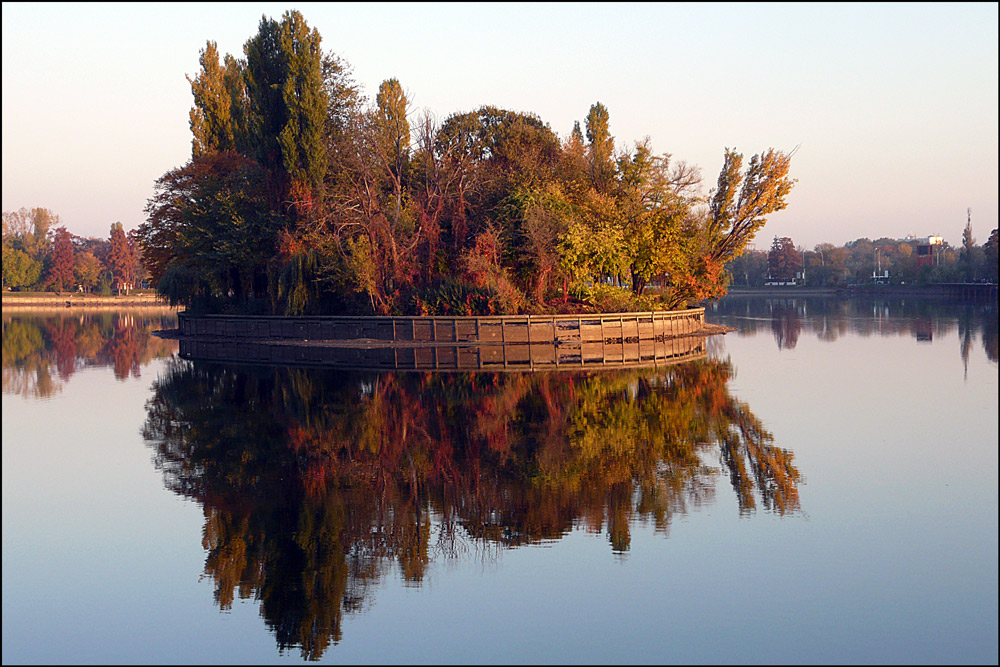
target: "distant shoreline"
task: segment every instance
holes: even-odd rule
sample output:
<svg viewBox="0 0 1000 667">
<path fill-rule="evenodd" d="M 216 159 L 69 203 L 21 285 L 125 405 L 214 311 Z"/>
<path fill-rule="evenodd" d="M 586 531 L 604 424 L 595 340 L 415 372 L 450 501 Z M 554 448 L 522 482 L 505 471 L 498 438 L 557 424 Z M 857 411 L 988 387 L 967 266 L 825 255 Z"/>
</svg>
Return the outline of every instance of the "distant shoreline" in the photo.
<svg viewBox="0 0 1000 667">
<path fill-rule="evenodd" d="M 171 307 L 153 293 L 142 293 L 127 295 L 103 296 L 77 293 L 51 294 L 31 294 L 23 295 L 18 293 L 4 292 L 2 296 L 2 310 L 15 309 L 53 309 L 138 307 L 177 310 L 177 307 Z"/>
<path fill-rule="evenodd" d="M 933 284 L 924 286 L 894 285 L 858 285 L 846 287 L 767 286 L 757 287 L 729 287 L 726 297 L 757 296 L 777 297 L 788 296 L 808 296 L 852 298 L 862 296 L 897 296 L 951 298 L 961 298 L 963 287 L 974 289 L 983 296 L 991 294 L 996 299 L 996 285 L 976 284 L 965 286 L 954 284 Z"/>
</svg>

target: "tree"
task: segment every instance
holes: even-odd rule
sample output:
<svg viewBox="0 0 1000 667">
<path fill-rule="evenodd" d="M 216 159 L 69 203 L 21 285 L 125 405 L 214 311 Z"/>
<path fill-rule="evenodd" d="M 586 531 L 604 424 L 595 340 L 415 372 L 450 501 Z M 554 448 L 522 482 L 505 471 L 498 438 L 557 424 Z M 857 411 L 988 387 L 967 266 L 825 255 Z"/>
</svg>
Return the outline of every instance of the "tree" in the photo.
<svg viewBox="0 0 1000 667">
<path fill-rule="evenodd" d="M 278 202 L 285 201 L 285 193 L 290 193 L 300 216 L 311 210 L 315 192 L 322 181 L 327 165 L 323 138 L 328 101 L 324 78 L 323 55 L 320 48 L 321 38 L 317 30 L 310 30 L 300 12 L 291 9 L 283 15 L 281 23 L 262 16 L 257 35 L 247 41 L 244 47 L 246 61 L 244 80 L 248 106 L 247 119 L 250 154 L 272 175 L 278 190 Z"/>
<path fill-rule="evenodd" d="M 962 246 L 960 251 L 959 260 L 964 278 L 966 282 L 971 282 L 975 279 L 975 275 L 977 266 L 977 249 L 971 226 L 971 209 L 968 209 L 968 214 L 967 223 L 963 231 L 962 238 Z"/>
<path fill-rule="evenodd" d="M 29 209 L 23 207 L 17 211 L 3 212 L 3 237 L 4 243 L 24 252 L 32 259 L 40 262 L 44 260 L 51 244 L 49 237 L 49 231 L 59 224 L 59 216 L 48 209 L 39 207 Z"/>
<path fill-rule="evenodd" d="M 324 81 L 323 58 L 320 35 L 315 28 L 310 30 L 300 12 L 293 10 L 285 13 L 280 26 L 280 51 L 285 70 L 281 88 L 286 120 L 277 137 L 282 153 L 284 168 L 291 180 L 293 198 L 307 211 L 311 208 L 313 196 L 322 183 L 327 166 L 323 136 L 328 101 Z"/>
<path fill-rule="evenodd" d="M 600 192 L 605 192 L 610 188 L 614 170 L 612 161 L 614 149 L 614 138 L 610 135 L 609 122 L 609 114 L 607 108 L 599 102 L 595 102 L 591 107 L 585 120 L 587 144 L 587 156 L 592 186 Z"/>
<path fill-rule="evenodd" d="M 710 195 L 708 209 L 702 216 L 694 216 L 685 221 L 688 244 L 679 257 L 682 261 L 668 278 L 672 288 L 666 302 L 667 308 L 675 308 L 696 300 L 717 299 L 725 294 L 727 275 L 723 269 L 725 263 L 740 255 L 765 223 L 767 215 L 786 208 L 786 199 L 796 180 L 788 178 L 791 156 L 772 149 L 751 158 L 746 170 L 742 171 L 743 155 L 727 148 L 716 187 Z"/>
<path fill-rule="evenodd" d="M 197 157 L 206 153 L 235 149 L 234 135 L 235 125 L 232 112 L 233 101 L 230 89 L 231 83 L 227 87 L 227 68 L 220 64 L 216 43 L 209 40 L 198 58 L 203 69 L 195 79 L 188 78 L 194 99 L 194 105 L 190 111 L 190 127 L 192 134 L 192 156 Z"/>
<path fill-rule="evenodd" d="M 46 277 L 46 285 L 58 292 L 71 288 L 74 283 L 73 269 L 74 265 L 74 252 L 72 244 L 71 235 L 63 225 L 55 229 L 52 252 Z"/>
<path fill-rule="evenodd" d="M 762 286 L 767 276 L 768 264 L 767 259 L 768 253 L 764 251 L 748 250 L 738 257 L 731 260 L 726 264 L 726 268 L 733 276 L 733 284 L 745 286 Z"/>
<path fill-rule="evenodd" d="M 390 209 L 394 224 L 398 224 L 401 217 L 404 180 L 409 160 L 410 128 L 407 118 L 409 111 L 409 102 L 398 80 L 393 78 L 383 81 L 380 85 L 376 100 L 377 106 L 374 117 L 374 127 L 376 134 L 374 147 L 378 154 L 378 159 L 391 185 L 393 205 Z"/>
<path fill-rule="evenodd" d="M 727 148 L 717 186 L 710 199 L 708 226 L 708 238 L 713 258 L 726 259 L 739 255 L 757 232 L 765 225 L 767 215 L 784 209 L 787 205 L 785 199 L 796 181 L 788 178 L 791 156 L 771 149 L 761 155 L 756 155 L 752 157 L 745 173 L 741 173 L 742 155 Z"/>
<path fill-rule="evenodd" d="M 2 264 L 2 280 L 4 287 L 18 288 L 29 287 L 37 283 L 42 275 L 42 263 L 32 258 L 24 251 L 5 245 L 3 249 Z"/>
<path fill-rule="evenodd" d="M 111 247 L 108 257 L 108 264 L 112 274 L 114 287 L 120 295 L 124 290 L 126 294 L 134 285 L 134 275 L 136 271 L 136 260 L 134 252 L 120 222 L 116 222 L 111 225 L 110 236 Z"/>
<path fill-rule="evenodd" d="M 85 291 L 89 292 L 97 285 L 104 267 L 102 263 L 89 251 L 85 251 L 77 254 L 75 259 L 74 268 L 74 276 L 77 283 L 83 287 Z"/>
<path fill-rule="evenodd" d="M 136 229 L 136 237 L 152 280 L 157 283 L 157 289 L 174 303 L 192 304 L 198 296 L 231 297 L 238 302 L 246 302 L 251 296 L 266 294 L 269 288 L 266 265 L 276 254 L 277 236 L 281 225 L 266 204 L 266 174 L 255 161 L 229 151 L 201 156 L 161 177 L 146 207 L 147 219 Z"/>
<path fill-rule="evenodd" d="M 985 259 L 987 276 L 990 281 L 996 283 L 998 280 L 998 229 L 994 228 L 983 248 Z"/>
<path fill-rule="evenodd" d="M 630 259 L 629 276 L 633 293 L 641 296 L 646 285 L 654 276 L 675 273 L 682 262 L 682 254 L 687 248 L 684 226 L 693 206 L 698 200 L 696 191 L 700 183 L 700 173 L 683 162 L 672 165 L 670 154 L 654 155 L 647 138 L 635 145 L 634 151 L 624 154 L 617 160 L 614 196 L 625 230 L 626 246 Z"/>
<path fill-rule="evenodd" d="M 785 281 L 796 278 L 796 272 L 801 271 L 802 265 L 801 257 L 790 238 L 786 237 L 774 237 L 768 256 L 768 268 L 771 279 Z"/>
</svg>

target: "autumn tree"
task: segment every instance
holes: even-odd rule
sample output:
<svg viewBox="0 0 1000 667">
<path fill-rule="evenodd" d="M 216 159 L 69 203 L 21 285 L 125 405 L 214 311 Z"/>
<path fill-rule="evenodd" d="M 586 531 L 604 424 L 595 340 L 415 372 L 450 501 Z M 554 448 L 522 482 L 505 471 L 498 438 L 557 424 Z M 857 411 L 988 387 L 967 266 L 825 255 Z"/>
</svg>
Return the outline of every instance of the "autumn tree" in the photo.
<svg viewBox="0 0 1000 667">
<path fill-rule="evenodd" d="M 89 292 L 98 284 L 101 274 L 104 270 L 104 266 L 100 260 L 90 251 L 84 251 L 76 254 L 73 271 L 76 282 L 83 287 L 85 291 Z"/>
<path fill-rule="evenodd" d="M 60 224 L 59 216 L 55 214 L 50 210 L 42 207 L 22 208 L 16 211 L 3 212 L 3 241 L 6 246 L 22 251 L 35 261 L 42 262 L 48 253 L 51 243 L 49 232 Z"/>
<path fill-rule="evenodd" d="M 590 309 L 676 308 L 725 294 L 725 263 L 739 255 L 770 213 L 782 209 L 793 182 L 787 178 L 790 156 L 772 150 L 752 158 L 744 171 L 742 155 L 727 149 L 722 174 L 707 207 L 699 192 L 699 170 L 654 151 L 648 138 L 630 149 L 616 150 L 607 107 L 597 101 L 564 141 L 534 114 L 487 106 L 450 115 L 440 124 L 428 116 L 411 126 L 410 97 L 396 78 L 383 80 L 370 104 L 362 97 L 344 60 L 321 51 L 320 35 L 292 10 L 277 21 L 262 16 L 257 33 L 244 43 L 243 58 L 221 57 L 212 41 L 201 52 L 200 73 L 190 80 L 194 102 L 190 117 L 193 138 L 191 163 L 162 177 L 139 234 L 152 277 L 177 298 L 249 305 L 249 295 L 267 296 L 271 313 L 327 313 L 548 312 L 572 307 Z"/>
<path fill-rule="evenodd" d="M 63 225 L 54 230 L 53 245 L 45 281 L 46 285 L 58 292 L 71 288 L 74 284 L 74 275 L 73 270 L 75 257 L 70 233 Z"/>
<path fill-rule="evenodd" d="M 133 244 L 126 235 L 120 222 L 116 222 L 111 225 L 110 236 L 110 250 L 108 256 L 108 265 L 112 274 L 113 286 L 120 295 L 123 291 L 127 292 L 134 287 L 136 273 L 138 268 L 138 258 Z"/>
<path fill-rule="evenodd" d="M 768 256 L 768 269 L 771 279 L 785 281 L 794 279 L 797 272 L 801 271 L 802 265 L 801 257 L 790 238 L 786 237 L 774 237 Z"/>
</svg>

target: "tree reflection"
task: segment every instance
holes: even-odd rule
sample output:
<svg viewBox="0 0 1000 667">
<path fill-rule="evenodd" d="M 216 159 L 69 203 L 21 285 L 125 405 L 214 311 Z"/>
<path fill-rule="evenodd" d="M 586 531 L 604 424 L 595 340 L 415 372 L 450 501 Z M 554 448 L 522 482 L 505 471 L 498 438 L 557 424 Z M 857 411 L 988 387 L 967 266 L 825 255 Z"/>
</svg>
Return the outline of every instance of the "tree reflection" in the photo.
<svg viewBox="0 0 1000 667">
<path fill-rule="evenodd" d="M 797 309 L 789 305 L 779 303 L 772 306 L 771 313 L 771 328 L 779 349 L 794 349 L 802 329 L 802 322 Z"/>
<path fill-rule="evenodd" d="M 726 385 L 733 372 L 729 362 L 703 361 L 658 370 L 525 374 L 339 373 L 287 368 L 234 368 L 175 359 L 155 385 L 144 430 L 169 489 L 200 502 L 205 512 L 206 573 L 215 583 L 215 600 L 225 610 L 237 597 L 259 599 L 263 616 L 282 651 L 297 647 L 305 658 L 316 659 L 341 638 L 342 613 L 363 609 L 370 599 L 370 587 L 392 570 L 413 585 L 420 585 L 432 560 L 473 554 L 492 559 L 499 549 L 559 539 L 576 526 L 607 535 L 613 553 L 628 552 L 631 526 L 642 520 L 666 535 L 673 519 L 712 499 L 719 474 L 729 476 L 742 514 L 761 508 L 780 514 L 798 511 L 799 472 L 748 407 L 731 396 Z"/>
<path fill-rule="evenodd" d="M 905 298 L 901 297 L 869 298 L 858 297 L 846 298 L 817 297 L 766 298 L 737 296 L 724 298 L 707 310 L 708 319 L 713 322 L 713 316 L 723 316 L 727 326 L 735 327 L 739 336 L 754 335 L 770 329 L 779 349 L 794 349 L 802 332 L 814 333 L 820 341 L 831 342 L 848 333 L 870 336 L 910 336 L 921 342 L 931 342 L 957 329 L 963 367 L 967 368 L 977 333 L 981 338 L 983 350 L 990 361 L 997 362 L 997 344 L 998 314 L 996 302 L 955 301 L 935 298 Z"/>
<path fill-rule="evenodd" d="M 162 312 L 154 313 L 121 311 L 55 314 L 5 313 L 3 317 L 2 360 L 2 392 L 28 397 L 47 398 L 58 392 L 81 366 L 111 366 L 116 378 L 121 380 L 140 375 L 140 369 L 153 359 L 171 355 L 176 350 L 177 342 L 151 336 L 154 331 L 176 326 L 176 315 Z"/>
</svg>

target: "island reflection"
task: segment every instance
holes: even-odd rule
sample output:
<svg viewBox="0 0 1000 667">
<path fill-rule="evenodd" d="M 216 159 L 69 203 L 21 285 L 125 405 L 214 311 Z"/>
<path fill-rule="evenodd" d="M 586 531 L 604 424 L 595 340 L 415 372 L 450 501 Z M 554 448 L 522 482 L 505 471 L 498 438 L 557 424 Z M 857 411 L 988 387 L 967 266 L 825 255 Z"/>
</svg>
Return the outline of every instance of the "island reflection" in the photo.
<svg viewBox="0 0 1000 667">
<path fill-rule="evenodd" d="M 205 572 L 215 584 L 215 602 L 227 610 L 237 596 L 259 600 L 261 613 L 282 652 L 297 648 L 305 659 L 317 659 L 342 637 L 342 614 L 364 609 L 375 583 L 392 571 L 419 587 L 430 561 L 474 555 L 493 559 L 501 549 L 559 539 L 577 526 L 607 536 L 613 553 L 628 552 L 633 522 L 648 522 L 666 536 L 673 518 L 714 500 L 716 479 L 728 476 L 742 515 L 760 508 L 782 515 L 797 512 L 800 477 L 791 452 L 775 446 L 771 435 L 747 406 L 729 394 L 730 361 L 704 360 L 666 368 L 605 372 L 435 374 L 347 372 L 281 367 L 235 367 L 174 358 L 154 385 L 143 434 L 169 489 L 202 505 L 206 518 L 202 543 L 207 552 Z"/>
</svg>

